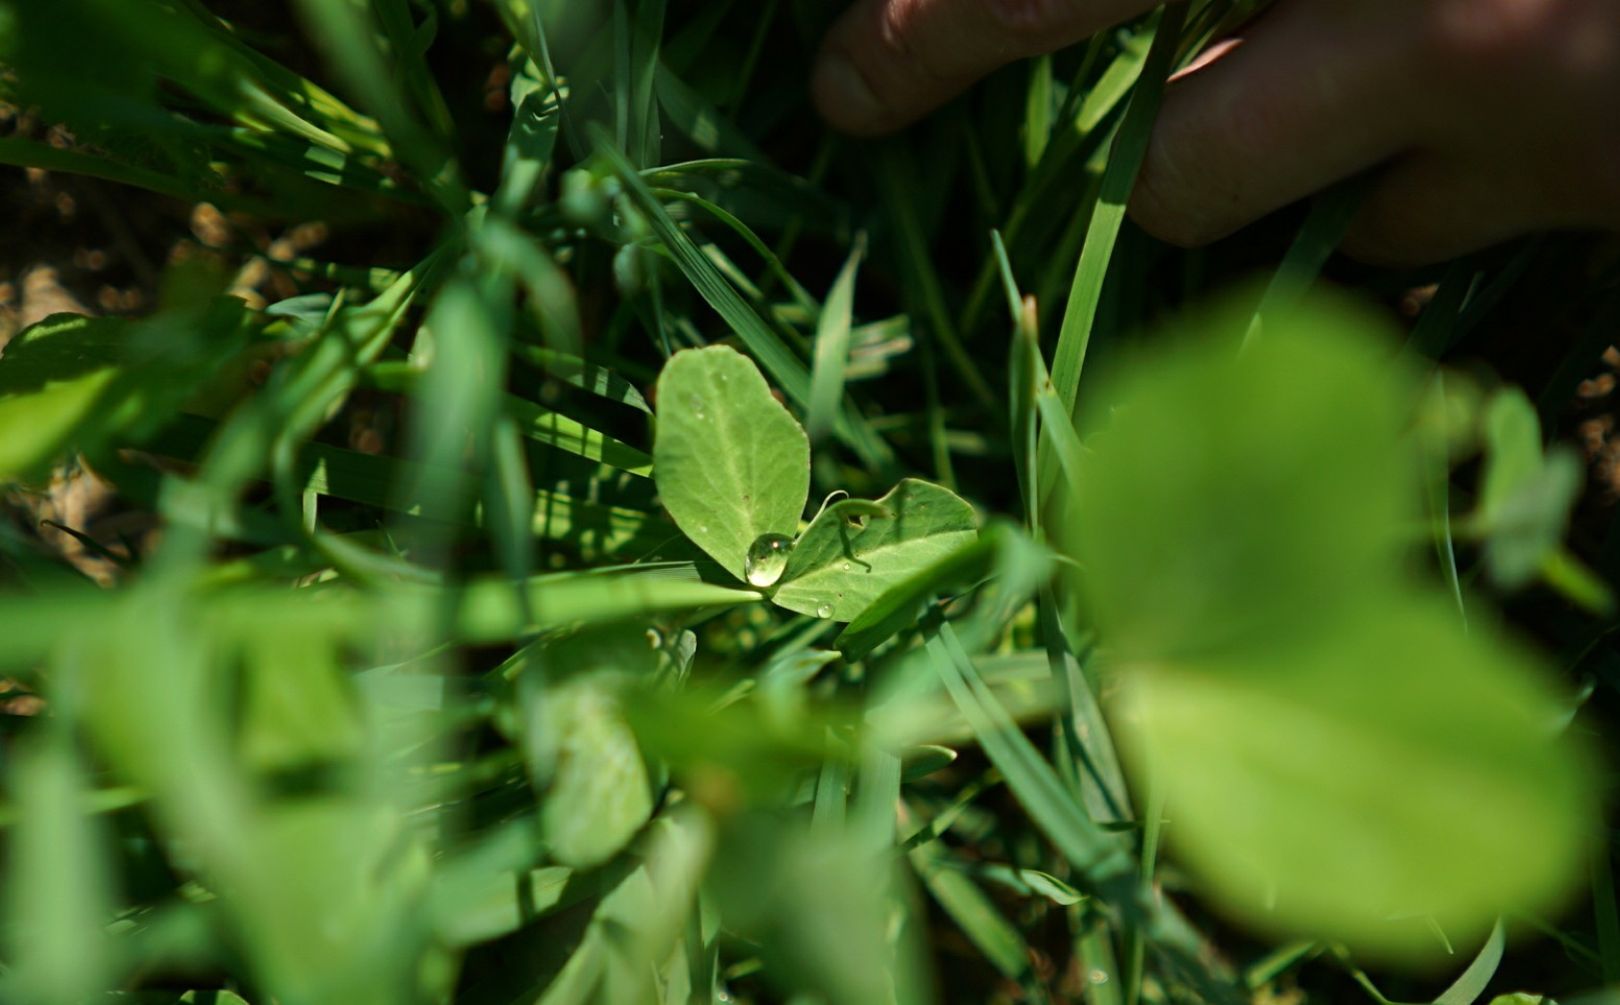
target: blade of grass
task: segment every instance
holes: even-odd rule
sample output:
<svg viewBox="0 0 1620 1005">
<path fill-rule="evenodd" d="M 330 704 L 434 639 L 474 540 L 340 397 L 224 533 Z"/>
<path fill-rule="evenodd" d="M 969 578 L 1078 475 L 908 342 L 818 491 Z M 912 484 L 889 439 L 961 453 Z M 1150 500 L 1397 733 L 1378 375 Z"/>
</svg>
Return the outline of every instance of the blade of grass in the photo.
<svg viewBox="0 0 1620 1005">
<path fill-rule="evenodd" d="M 956 643 L 954 629 L 936 615 L 932 615 L 925 629 L 926 646 L 932 663 L 960 711 L 967 718 L 991 762 L 996 765 L 1035 823 L 1081 874 L 1090 890 L 1108 896 L 1127 910 L 1135 901 L 1135 867 L 1123 842 L 1091 821 L 1074 801 L 1054 771 L 1022 733 L 978 675 L 965 651 Z"/>
<path fill-rule="evenodd" d="M 1048 53 L 1030 62 L 1030 79 L 1026 93 L 1024 122 L 1023 126 L 1025 164 L 1032 169 L 1039 164 L 1051 135 L 1053 118 L 1053 59 Z"/>
<path fill-rule="evenodd" d="M 977 364 L 966 354 L 944 295 L 943 284 L 933 264 L 933 256 L 912 196 L 914 188 L 908 181 L 915 171 L 901 147 L 891 144 L 885 148 L 879 164 L 879 181 L 899 242 L 914 296 L 927 319 L 930 332 L 961 380 L 978 401 L 987 406 L 994 407 L 995 399 Z"/>
<path fill-rule="evenodd" d="M 599 143 L 599 150 L 625 186 L 627 195 L 647 219 L 656 235 L 702 298 L 716 310 L 790 399 L 803 408 L 809 402 L 810 376 L 807 368 L 773 330 L 767 325 L 668 214 L 655 195 L 621 153 Z M 892 460 L 887 448 L 847 399 L 835 428 L 839 436 L 863 461 L 878 470 L 886 469 Z"/>
<path fill-rule="evenodd" d="M 859 237 L 823 304 L 817 328 L 809 403 L 806 418 L 806 431 L 813 445 L 825 438 L 835 423 L 839 406 L 845 394 L 844 373 L 848 357 L 856 274 L 865 251 L 864 235 Z"/>
<path fill-rule="evenodd" d="M 1078 387 L 1106 275 L 1131 192 L 1144 157 L 1171 60 L 1175 53 L 1186 8 L 1175 2 L 1161 8 L 1149 55 L 1129 100 L 1122 125 L 1110 153 L 1098 204 L 1089 224 L 1087 236 L 1075 274 L 1061 328 L 1052 373 L 1056 392 L 1065 407 L 1072 415 L 1078 402 Z"/>
<path fill-rule="evenodd" d="M 1341 242 L 1376 178 L 1376 173 L 1367 172 L 1342 182 L 1315 198 L 1306 219 L 1265 290 L 1245 338 L 1245 345 L 1261 334 L 1265 318 L 1293 309 L 1319 275 L 1324 265 Z"/>
<path fill-rule="evenodd" d="M 989 896 L 967 875 L 946 863 L 937 843 L 927 843 L 912 848 L 908 854 L 911 863 L 931 895 L 997 972 L 1023 989 L 1023 1001 L 1044 1002 L 1049 1000 L 1038 978 L 1033 971 L 1030 947 L 1018 929 L 1003 916 Z"/>
<path fill-rule="evenodd" d="M 632 32 L 631 103 L 630 129 L 632 161 L 643 166 L 653 165 L 659 159 L 661 130 L 655 88 L 660 61 L 660 45 L 664 30 L 666 0 L 638 0 Z"/>
</svg>

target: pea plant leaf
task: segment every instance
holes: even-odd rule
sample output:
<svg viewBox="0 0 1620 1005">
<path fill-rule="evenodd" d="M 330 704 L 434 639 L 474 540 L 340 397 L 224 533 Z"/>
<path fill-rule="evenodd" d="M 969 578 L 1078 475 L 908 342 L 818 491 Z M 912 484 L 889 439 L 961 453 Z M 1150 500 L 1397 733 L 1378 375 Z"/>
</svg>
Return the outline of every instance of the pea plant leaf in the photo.
<svg viewBox="0 0 1620 1005">
<path fill-rule="evenodd" d="M 809 442 L 801 426 L 773 395 L 754 362 L 729 348 L 716 346 L 676 353 L 662 371 L 657 387 L 657 426 L 654 449 L 654 476 L 663 504 L 683 533 L 730 573 L 743 580 L 749 547 L 764 534 L 794 535 L 809 491 Z"/>
<path fill-rule="evenodd" d="M 835 621 L 852 621 L 890 588 L 957 550 L 977 535 L 977 522 L 972 506 L 948 489 L 925 481 L 905 479 L 874 505 L 852 500 L 825 508 L 796 541 L 772 600 L 793 611 Z"/>
<path fill-rule="evenodd" d="M 1241 326 L 1219 318 L 1124 371 L 1093 399 L 1103 431 L 1090 437 L 1066 538 L 1081 571 L 1075 579 L 1112 671 L 1124 751 L 1167 797 L 1167 843 L 1225 911 L 1267 931 L 1338 941 L 1384 958 L 1421 957 L 1436 947 L 1421 918 L 1435 917 L 1453 937 L 1482 936 L 1499 912 L 1548 908 L 1580 872 L 1594 804 L 1590 757 L 1571 737 L 1557 737 L 1559 699 L 1540 665 L 1477 618 L 1465 629 L 1435 584 L 1411 580 L 1409 527 L 1420 526 L 1416 440 L 1402 428 L 1415 407 L 1416 384 L 1372 337 L 1380 326 L 1365 315 L 1330 303 L 1268 318 L 1265 334 L 1240 350 Z M 1515 439 L 1518 474 L 1540 471 L 1539 435 L 1520 416 L 1502 436 Z"/>
</svg>

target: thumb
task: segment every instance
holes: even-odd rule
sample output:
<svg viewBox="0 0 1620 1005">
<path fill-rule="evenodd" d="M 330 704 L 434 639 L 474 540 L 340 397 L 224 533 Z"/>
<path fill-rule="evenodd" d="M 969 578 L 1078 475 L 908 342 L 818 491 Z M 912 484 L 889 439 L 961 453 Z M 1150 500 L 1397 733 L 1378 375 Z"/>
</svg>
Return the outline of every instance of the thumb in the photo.
<svg viewBox="0 0 1620 1005">
<path fill-rule="evenodd" d="M 836 128 L 855 135 L 876 135 L 900 128 L 952 98 L 985 74 L 1013 60 L 1055 50 L 1083 39 L 1098 30 L 1155 6 L 1154 0 L 858 0 L 829 31 L 817 59 L 812 80 L 812 94 L 821 115 Z"/>
</svg>

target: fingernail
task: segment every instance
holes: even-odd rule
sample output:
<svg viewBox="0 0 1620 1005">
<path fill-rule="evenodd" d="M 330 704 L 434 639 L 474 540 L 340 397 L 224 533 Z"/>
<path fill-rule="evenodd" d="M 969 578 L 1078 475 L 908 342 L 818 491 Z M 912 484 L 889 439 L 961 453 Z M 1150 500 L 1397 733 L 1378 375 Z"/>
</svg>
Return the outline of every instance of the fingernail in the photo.
<svg viewBox="0 0 1620 1005">
<path fill-rule="evenodd" d="M 849 132 L 865 132 L 880 128 L 888 111 L 860 73 L 843 53 L 833 50 L 824 50 L 818 58 L 812 76 L 812 95 L 821 115 L 836 127 Z"/>
</svg>

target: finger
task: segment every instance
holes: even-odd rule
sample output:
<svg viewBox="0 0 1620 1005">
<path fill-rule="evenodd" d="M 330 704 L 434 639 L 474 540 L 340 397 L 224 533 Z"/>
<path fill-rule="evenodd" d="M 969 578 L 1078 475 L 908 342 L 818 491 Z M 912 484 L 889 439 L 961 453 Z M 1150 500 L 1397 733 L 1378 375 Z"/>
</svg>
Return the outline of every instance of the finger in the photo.
<svg viewBox="0 0 1620 1005">
<path fill-rule="evenodd" d="M 1556 207 L 1521 176 L 1492 169 L 1492 158 L 1447 156 L 1431 153 L 1416 153 L 1395 163 L 1378 181 L 1357 214 L 1341 247 L 1347 255 L 1369 264 L 1407 267 L 1431 264 L 1466 254 L 1562 221 Z"/>
<path fill-rule="evenodd" d="M 987 73 L 1018 58 L 1053 51 L 1154 6 L 1154 0 L 859 0 L 837 21 L 824 40 L 813 71 L 812 92 L 818 110 L 834 127 L 855 135 L 874 135 L 896 130 L 950 99 Z"/>
<path fill-rule="evenodd" d="M 1398 153 L 1414 143 L 1428 112 L 1412 95 L 1423 93 L 1418 45 L 1390 28 L 1403 23 L 1398 10 L 1379 0 L 1285 0 L 1199 70 L 1178 75 L 1168 86 L 1130 208 L 1133 218 L 1150 233 L 1176 245 L 1195 246 L 1213 241 L 1268 213 Z"/>
</svg>

